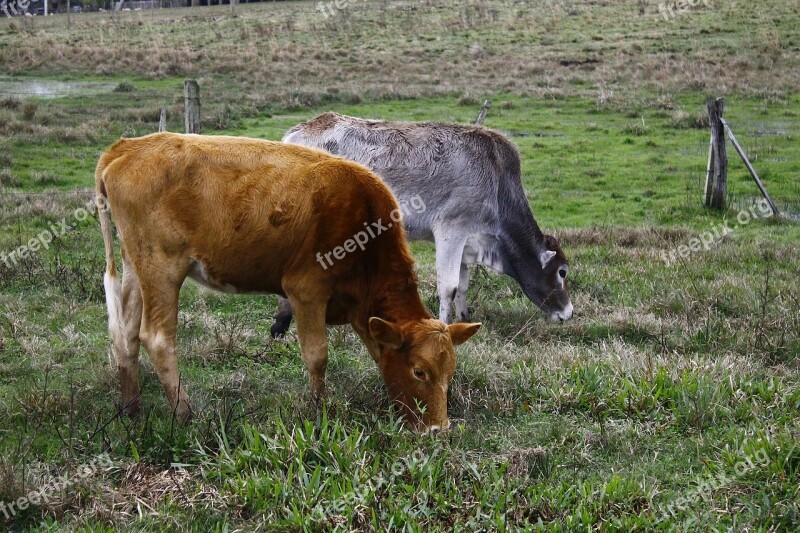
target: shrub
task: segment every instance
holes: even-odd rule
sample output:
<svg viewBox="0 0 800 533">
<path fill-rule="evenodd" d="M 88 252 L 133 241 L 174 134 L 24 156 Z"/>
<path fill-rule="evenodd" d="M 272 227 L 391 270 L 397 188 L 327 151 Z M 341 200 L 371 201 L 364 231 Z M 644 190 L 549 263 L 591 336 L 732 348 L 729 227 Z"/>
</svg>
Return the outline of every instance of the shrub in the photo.
<svg viewBox="0 0 800 533">
<path fill-rule="evenodd" d="M 648 128 L 644 122 L 644 120 L 640 121 L 636 121 L 632 122 L 624 128 L 624 133 L 638 136 L 642 136 L 648 134 Z"/>
<path fill-rule="evenodd" d="M 32 180 L 32 184 L 39 186 L 60 185 L 64 183 L 64 179 L 56 174 L 48 171 L 38 172 L 34 173 Z"/>
<path fill-rule="evenodd" d="M 706 111 L 700 111 L 697 115 L 695 120 L 694 127 L 701 129 L 705 129 L 710 128 L 710 122 Z"/>
<path fill-rule="evenodd" d="M 687 129 L 692 128 L 694 124 L 694 120 L 692 116 L 687 112 L 682 109 L 678 108 L 672 114 L 670 120 L 672 127 L 676 129 Z"/>
<path fill-rule="evenodd" d="M 5 168 L 0 171 L 0 184 L 6 187 L 19 187 L 21 184 L 19 180 L 13 175 L 10 168 Z"/>
<path fill-rule="evenodd" d="M 0 99 L 0 108 L 5 109 L 11 109 L 15 110 L 19 109 L 22 105 L 22 101 L 18 98 L 14 96 L 7 95 Z"/>
<path fill-rule="evenodd" d="M 114 92 L 135 92 L 135 86 L 130 82 L 126 80 L 122 80 L 117 86 L 114 90 Z"/>
<path fill-rule="evenodd" d="M 26 101 L 22 107 L 22 116 L 24 120 L 28 121 L 32 121 L 34 118 L 38 109 L 38 104 L 33 101 Z"/>
</svg>

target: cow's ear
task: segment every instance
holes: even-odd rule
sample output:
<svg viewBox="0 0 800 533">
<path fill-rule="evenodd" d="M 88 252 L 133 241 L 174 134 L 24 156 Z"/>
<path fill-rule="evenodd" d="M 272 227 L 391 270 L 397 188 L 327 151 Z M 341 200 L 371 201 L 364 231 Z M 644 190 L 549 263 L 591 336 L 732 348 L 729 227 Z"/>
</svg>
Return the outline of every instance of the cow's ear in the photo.
<svg viewBox="0 0 800 533">
<path fill-rule="evenodd" d="M 481 326 L 481 323 L 458 323 L 448 326 L 448 330 L 453 344 L 455 346 L 461 345 L 476 333 L 477 333 Z"/>
<path fill-rule="evenodd" d="M 557 253 L 557 252 L 550 250 L 545 250 L 540 254 L 539 259 L 542 266 L 544 268 L 547 264 Z"/>
<path fill-rule="evenodd" d="M 401 347 L 403 343 L 403 338 L 401 330 L 394 324 L 377 317 L 371 317 L 369 320 L 369 332 L 372 338 L 379 343 L 388 347 L 397 349 Z"/>
</svg>

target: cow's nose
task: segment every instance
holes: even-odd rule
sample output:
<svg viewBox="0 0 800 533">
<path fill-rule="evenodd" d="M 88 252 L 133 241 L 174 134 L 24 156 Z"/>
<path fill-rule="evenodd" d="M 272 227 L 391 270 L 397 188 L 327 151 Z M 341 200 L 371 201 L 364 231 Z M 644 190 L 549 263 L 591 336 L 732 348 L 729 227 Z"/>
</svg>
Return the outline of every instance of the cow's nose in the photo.
<svg viewBox="0 0 800 533">
<path fill-rule="evenodd" d="M 551 316 L 551 320 L 554 321 L 563 322 L 572 318 L 574 310 L 572 304 L 570 303 L 561 311 L 554 312 Z"/>
</svg>

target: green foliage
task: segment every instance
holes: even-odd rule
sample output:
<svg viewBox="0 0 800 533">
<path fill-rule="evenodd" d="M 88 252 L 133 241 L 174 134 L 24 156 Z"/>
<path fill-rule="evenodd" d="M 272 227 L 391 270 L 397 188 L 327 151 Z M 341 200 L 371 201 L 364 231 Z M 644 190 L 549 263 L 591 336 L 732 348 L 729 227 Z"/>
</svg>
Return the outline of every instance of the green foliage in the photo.
<svg viewBox="0 0 800 533">
<path fill-rule="evenodd" d="M 134 84 L 127 80 L 122 80 L 114 89 L 115 92 L 128 93 L 133 92 L 137 89 Z"/>
</svg>

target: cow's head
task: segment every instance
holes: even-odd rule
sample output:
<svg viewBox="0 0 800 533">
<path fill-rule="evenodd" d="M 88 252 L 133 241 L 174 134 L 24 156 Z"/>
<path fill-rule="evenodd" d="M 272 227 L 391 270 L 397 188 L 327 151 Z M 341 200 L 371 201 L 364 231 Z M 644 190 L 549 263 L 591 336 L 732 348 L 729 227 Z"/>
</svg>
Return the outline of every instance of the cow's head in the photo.
<svg viewBox="0 0 800 533">
<path fill-rule="evenodd" d="M 538 250 L 538 266 L 541 270 L 541 274 L 534 277 L 532 293 L 527 295 L 554 321 L 562 321 L 569 320 L 573 315 L 573 307 L 570 299 L 567 280 L 569 269 L 568 262 L 561 249 L 558 240 L 550 235 L 544 235 L 543 241 Z"/>
<path fill-rule="evenodd" d="M 400 324 L 386 321 L 373 316 L 369 321 L 369 333 L 373 340 L 378 343 L 380 351 L 378 364 L 391 398 L 396 402 L 405 418 L 406 424 L 416 429 L 434 430 L 448 428 L 447 397 L 448 388 L 456 368 L 456 355 L 453 347 L 463 343 L 478 331 L 481 323 L 448 325 L 438 320 L 428 319 Z"/>
</svg>

